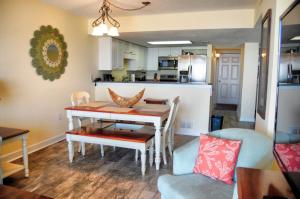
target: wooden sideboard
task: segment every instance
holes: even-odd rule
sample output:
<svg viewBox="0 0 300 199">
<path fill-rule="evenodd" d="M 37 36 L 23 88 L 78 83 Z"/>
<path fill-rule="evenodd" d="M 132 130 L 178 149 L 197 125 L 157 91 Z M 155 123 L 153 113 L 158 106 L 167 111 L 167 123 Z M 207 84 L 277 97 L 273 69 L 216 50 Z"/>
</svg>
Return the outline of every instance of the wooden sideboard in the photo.
<svg viewBox="0 0 300 199">
<path fill-rule="evenodd" d="M 280 171 L 266 170 L 255 169 L 245 168 L 237 168 L 237 173 L 238 195 L 238 199 L 263 199 L 264 196 L 283 197 L 289 199 L 293 199 L 295 198 L 289 185 L 283 175 Z"/>
<path fill-rule="evenodd" d="M 16 164 L 8 162 L 4 162 L 0 160 L 0 184 L 2 184 L 2 179 L 13 174 L 22 170 L 24 170 L 25 174 L 25 178 L 29 176 L 28 160 L 27 147 L 27 136 L 29 131 L 28 130 L 16 129 L 12 128 L 0 127 L 0 151 L 3 144 L 4 144 L 17 141 L 17 140 L 21 140 L 22 142 L 22 147 L 23 165 Z"/>
</svg>

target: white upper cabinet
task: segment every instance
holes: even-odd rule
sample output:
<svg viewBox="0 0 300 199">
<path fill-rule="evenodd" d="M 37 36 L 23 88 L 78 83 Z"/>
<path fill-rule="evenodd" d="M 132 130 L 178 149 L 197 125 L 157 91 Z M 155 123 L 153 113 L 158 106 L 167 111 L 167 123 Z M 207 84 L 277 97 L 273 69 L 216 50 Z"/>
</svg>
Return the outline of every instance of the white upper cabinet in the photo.
<svg viewBox="0 0 300 199">
<path fill-rule="evenodd" d="M 154 70 L 158 70 L 158 65 L 159 49 L 157 48 L 148 48 L 147 51 L 147 65 L 146 70 L 150 70 L 148 71 Z"/>
<path fill-rule="evenodd" d="M 137 59 L 137 52 L 138 50 L 137 47 L 138 49 L 137 45 L 129 43 L 130 42 L 125 42 L 124 54 L 124 58 L 129 59 Z"/>
<path fill-rule="evenodd" d="M 100 37 L 99 40 L 99 48 L 98 53 L 99 57 L 98 64 L 98 70 L 112 70 L 112 68 L 113 62 L 112 64 L 113 57 L 113 53 L 112 38 L 108 37 Z"/>
<path fill-rule="evenodd" d="M 145 70 L 146 68 L 146 60 L 147 52 L 146 54 L 147 49 L 146 48 L 141 46 L 135 45 L 136 46 L 132 46 L 133 53 L 131 54 L 136 54 L 136 59 L 129 59 L 128 62 L 128 69 L 131 70 Z"/>
<path fill-rule="evenodd" d="M 180 47 L 165 47 L 163 48 L 159 48 L 159 56 L 163 57 L 172 56 L 177 57 L 175 56 L 180 56 L 182 53 L 182 48 Z"/>
<path fill-rule="evenodd" d="M 170 50 L 171 54 L 170 52 L 171 56 L 172 56 L 176 57 L 182 55 L 182 48 L 180 47 L 172 47 Z"/>
<path fill-rule="evenodd" d="M 166 47 L 167 48 L 159 48 L 158 50 L 160 58 L 161 57 L 171 56 L 171 49 Z"/>
<path fill-rule="evenodd" d="M 99 55 L 98 70 L 115 70 L 122 69 L 124 66 L 124 42 L 110 37 L 100 37 L 99 40 Z"/>
</svg>

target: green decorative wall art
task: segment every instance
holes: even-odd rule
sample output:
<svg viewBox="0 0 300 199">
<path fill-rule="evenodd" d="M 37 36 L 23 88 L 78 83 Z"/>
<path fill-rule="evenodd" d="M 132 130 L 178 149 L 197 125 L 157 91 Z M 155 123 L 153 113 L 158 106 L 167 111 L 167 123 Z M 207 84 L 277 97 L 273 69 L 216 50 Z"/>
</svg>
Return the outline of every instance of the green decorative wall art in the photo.
<svg viewBox="0 0 300 199">
<path fill-rule="evenodd" d="M 61 75 L 65 72 L 65 68 L 67 65 L 67 59 L 68 55 L 67 50 L 67 45 L 62 34 L 60 34 L 57 28 L 54 28 L 50 25 L 46 26 L 41 26 L 40 29 L 34 32 L 34 37 L 30 41 L 31 45 L 30 54 L 32 58 L 32 64 L 36 69 L 37 75 L 42 75 L 43 79 L 52 81 L 56 79 L 59 79 Z"/>
</svg>

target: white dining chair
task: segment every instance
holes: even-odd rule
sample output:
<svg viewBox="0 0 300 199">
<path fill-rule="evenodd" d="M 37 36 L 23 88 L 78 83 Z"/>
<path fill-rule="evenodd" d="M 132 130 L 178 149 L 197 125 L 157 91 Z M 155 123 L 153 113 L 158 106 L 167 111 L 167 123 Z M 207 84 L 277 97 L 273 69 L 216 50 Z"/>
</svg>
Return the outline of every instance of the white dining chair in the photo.
<svg viewBox="0 0 300 199">
<path fill-rule="evenodd" d="M 71 102 L 72 106 L 78 106 L 82 104 L 86 104 L 90 102 L 90 95 L 88 92 L 84 91 L 76 91 L 78 92 L 73 92 L 71 95 Z M 78 127 L 81 127 L 84 120 L 89 120 L 90 124 L 91 123 L 95 122 L 94 118 L 90 118 L 76 117 L 76 120 L 78 124 Z M 78 152 L 81 152 L 84 157 L 85 153 L 85 145 L 82 141 L 79 145 L 78 150 Z M 103 145 L 100 145 L 101 153 L 102 156 L 104 156 L 104 150 Z"/>
<path fill-rule="evenodd" d="M 173 154 L 174 140 L 174 130 L 173 128 L 176 117 L 178 111 L 179 103 L 179 95 L 172 100 L 172 101 L 170 110 L 168 118 L 162 130 L 161 148 L 163 156 L 163 160 L 165 165 L 167 164 L 166 152 L 166 148 L 167 146 L 169 151 L 171 158 Z M 142 129 L 138 131 L 145 132 L 155 134 L 155 130 L 153 127 L 149 126 L 146 126 Z M 136 162 L 138 158 L 138 151 L 136 151 L 135 156 Z"/>
</svg>

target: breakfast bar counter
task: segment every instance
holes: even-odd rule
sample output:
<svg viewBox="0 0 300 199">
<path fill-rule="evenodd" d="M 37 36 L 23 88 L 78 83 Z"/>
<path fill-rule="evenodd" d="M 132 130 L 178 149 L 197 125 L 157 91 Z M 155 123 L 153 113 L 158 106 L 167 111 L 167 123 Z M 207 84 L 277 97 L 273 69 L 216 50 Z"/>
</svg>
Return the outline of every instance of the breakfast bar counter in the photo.
<svg viewBox="0 0 300 199">
<path fill-rule="evenodd" d="M 137 94 L 140 90 L 145 89 L 145 93 L 140 103 L 145 103 L 142 101 L 146 98 L 167 99 L 170 101 L 177 96 L 181 97 L 180 98 L 179 108 L 175 124 L 175 133 L 180 134 L 199 136 L 200 133 L 207 133 L 209 129 L 210 106 L 211 100 L 212 90 L 212 86 L 207 84 L 201 83 L 189 83 L 167 82 L 160 82 L 148 81 L 144 82 L 98 82 L 95 87 L 95 100 L 100 101 L 112 101 L 108 92 L 108 87 L 120 95 L 126 97 L 131 97 Z"/>
</svg>

